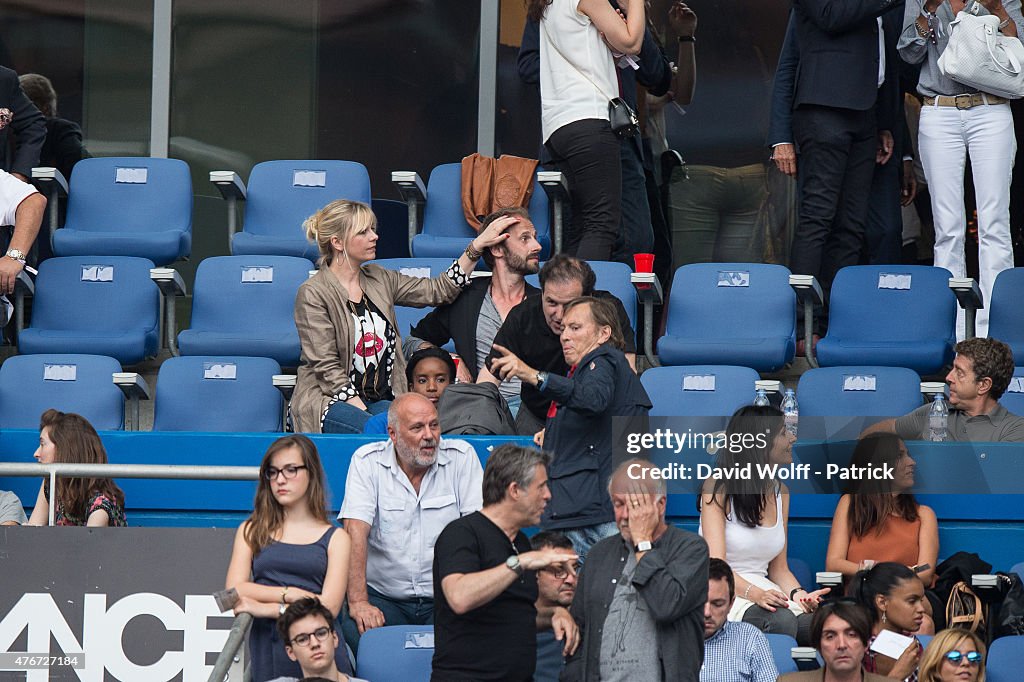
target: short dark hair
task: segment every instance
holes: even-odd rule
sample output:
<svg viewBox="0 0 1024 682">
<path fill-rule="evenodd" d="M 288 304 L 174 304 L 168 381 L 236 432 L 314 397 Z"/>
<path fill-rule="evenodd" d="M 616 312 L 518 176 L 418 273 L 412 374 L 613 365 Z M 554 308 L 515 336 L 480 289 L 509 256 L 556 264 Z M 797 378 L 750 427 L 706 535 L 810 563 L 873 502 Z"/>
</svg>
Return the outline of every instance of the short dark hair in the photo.
<svg viewBox="0 0 1024 682">
<path fill-rule="evenodd" d="M 709 561 L 709 581 L 716 580 L 726 580 L 728 585 L 728 590 L 730 601 L 735 595 L 735 580 L 733 572 L 729 564 L 725 560 L 713 557 Z"/>
<path fill-rule="evenodd" d="M 430 346 L 416 351 L 409 359 L 406 366 L 406 375 L 407 383 L 411 385 L 413 381 L 416 365 L 423 360 L 431 357 L 440 359 L 446 364 L 449 370 L 449 381 L 454 382 L 457 371 L 455 363 L 450 353 L 442 348 L 434 346 Z"/>
<path fill-rule="evenodd" d="M 309 616 L 322 616 L 330 630 L 334 632 L 334 616 L 317 598 L 307 597 L 293 602 L 277 620 L 277 627 L 282 640 L 286 645 L 290 645 L 291 641 L 290 634 L 290 627 L 297 621 Z"/>
<path fill-rule="evenodd" d="M 992 398 L 997 400 L 1003 395 L 1012 379 L 1014 371 L 1014 360 L 1012 351 L 1008 345 L 995 339 L 989 338 L 976 337 L 958 342 L 955 347 L 955 352 L 972 360 L 973 368 L 976 379 L 991 378 L 992 386 L 989 393 Z"/>
<path fill-rule="evenodd" d="M 582 287 L 581 296 L 589 296 L 593 294 L 596 284 L 596 275 L 590 266 L 585 260 L 559 253 L 546 262 L 539 272 L 539 280 L 542 291 L 548 282 L 579 282 Z"/>
<path fill-rule="evenodd" d="M 547 548 L 574 550 L 573 546 L 569 538 L 562 533 L 555 531 L 541 531 L 532 536 L 530 540 L 532 549 L 537 550 Z"/>
<path fill-rule="evenodd" d="M 50 80 L 41 74 L 27 73 L 19 76 L 19 85 L 25 94 L 46 118 L 57 117 L 57 94 Z"/>
<path fill-rule="evenodd" d="M 482 232 L 494 221 L 500 218 L 508 216 L 517 216 L 532 222 L 530 215 L 527 209 L 520 206 L 499 209 L 489 214 L 482 220 L 480 230 Z M 494 259 L 492 253 L 492 249 L 504 249 L 503 242 L 495 246 L 483 248 L 482 256 L 484 261 L 488 268 L 493 270 L 494 266 Z M 502 231 L 502 235 L 506 233 L 512 228 L 511 224 L 509 227 Z"/>
<path fill-rule="evenodd" d="M 548 454 L 539 450 L 511 444 L 504 444 L 495 448 L 488 458 L 483 476 L 482 496 L 484 506 L 499 504 L 504 498 L 509 485 L 514 482 L 524 488 L 531 484 L 537 465 L 548 465 L 551 458 Z"/>
<path fill-rule="evenodd" d="M 823 603 L 815 610 L 811 625 L 811 640 L 814 647 L 820 650 L 824 624 L 828 617 L 833 615 L 849 624 L 862 642 L 867 645 L 872 633 L 872 620 L 870 615 L 864 607 L 850 599 L 843 599 Z"/>
</svg>

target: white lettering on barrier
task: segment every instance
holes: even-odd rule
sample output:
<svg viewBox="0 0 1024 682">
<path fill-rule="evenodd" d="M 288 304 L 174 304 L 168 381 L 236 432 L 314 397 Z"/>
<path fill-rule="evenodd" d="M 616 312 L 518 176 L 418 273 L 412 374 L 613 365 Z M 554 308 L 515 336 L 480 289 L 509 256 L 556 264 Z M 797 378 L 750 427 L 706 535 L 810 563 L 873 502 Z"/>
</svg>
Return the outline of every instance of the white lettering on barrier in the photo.
<svg viewBox="0 0 1024 682">
<path fill-rule="evenodd" d="M 67 654 L 85 652 L 86 668 L 75 671 L 81 682 L 103 682 L 105 670 L 118 679 L 158 681 L 169 680 L 183 672 L 183 682 L 205 682 L 213 667 L 206 664 L 207 652 L 220 652 L 226 641 L 229 630 L 211 630 L 207 628 L 208 618 L 221 615 L 212 595 L 186 595 L 184 610 L 168 597 L 153 593 L 138 593 L 126 596 L 107 608 L 105 594 L 84 594 L 81 639 L 77 637 L 50 594 L 26 593 L 0 621 L 0 651 L 10 651 L 14 642 L 27 630 L 26 651 L 48 652 L 52 638 L 58 649 Z M 167 631 L 183 631 L 183 651 L 168 651 L 151 665 L 141 666 L 132 661 L 123 649 L 123 634 L 131 621 L 142 614 L 156 618 Z M 27 670 L 26 682 L 48 682 L 49 670 Z"/>
</svg>

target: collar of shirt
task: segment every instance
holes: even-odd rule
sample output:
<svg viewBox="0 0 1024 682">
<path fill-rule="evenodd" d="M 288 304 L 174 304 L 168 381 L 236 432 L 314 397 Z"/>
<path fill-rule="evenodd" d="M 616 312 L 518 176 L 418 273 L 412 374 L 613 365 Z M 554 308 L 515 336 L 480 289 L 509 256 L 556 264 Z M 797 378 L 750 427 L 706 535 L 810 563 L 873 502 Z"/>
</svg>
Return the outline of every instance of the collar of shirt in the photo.
<svg viewBox="0 0 1024 682">
<path fill-rule="evenodd" d="M 990 422 L 997 425 L 1010 414 L 1003 405 L 997 402 L 991 411 L 973 416 L 968 415 L 967 412 L 958 406 L 953 406 L 952 411 L 960 413 L 961 418 L 968 420 L 983 418 L 988 418 Z"/>
<path fill-rule="evenodd" d="M 411 493 L 416 494 L 408 477 L 399 465 L 394 441 L 389 439 L 385 454 L 379 461 L 382 466 L 386 466 L 394 477 L 401 482 Z M 424 475 L 424 480 L 436 474 L 438 467 L 447 465 L 450 461 L 450 457 L 446 451 L 444 438 L 439 438 L 435 449 L 436 455 L 435 461 Z M 420 494 L 426 488 L 421 483 Z"/>
</svg>

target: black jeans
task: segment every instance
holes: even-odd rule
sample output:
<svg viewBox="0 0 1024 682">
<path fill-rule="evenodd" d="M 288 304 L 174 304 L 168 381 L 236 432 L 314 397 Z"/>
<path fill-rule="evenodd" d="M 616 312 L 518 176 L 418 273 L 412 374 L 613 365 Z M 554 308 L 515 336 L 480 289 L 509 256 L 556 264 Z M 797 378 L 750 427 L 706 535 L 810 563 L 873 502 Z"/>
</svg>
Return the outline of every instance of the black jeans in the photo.
<svg viewBox="0 0 1024 682">
<path fill-rule="evenodd" d="M 799 165 L 799 219 L 793 239 L 790 266 L 791 273 L 817 276 L 827 300 L 836 272 L 843 267 L 857 264 L 865 237 L 865 227 L 878 142 L 874 110 L 860 111 L 802 104 L 793 113 L 793 133 L 800 152 Z"/>
<path fill-rule="evenodd" d="M 564 125 L 553 133 L 545 144 L 556 167 L 566 175 L 572 198 L 572 217 L 565 234 L 564 251 L 581 259 L 605 261 L 610 260 L 620 227 L 622 195 L 622 176 L 619 140 L 611 130 L 607 119 L 584 119 Z"/>
</svg>

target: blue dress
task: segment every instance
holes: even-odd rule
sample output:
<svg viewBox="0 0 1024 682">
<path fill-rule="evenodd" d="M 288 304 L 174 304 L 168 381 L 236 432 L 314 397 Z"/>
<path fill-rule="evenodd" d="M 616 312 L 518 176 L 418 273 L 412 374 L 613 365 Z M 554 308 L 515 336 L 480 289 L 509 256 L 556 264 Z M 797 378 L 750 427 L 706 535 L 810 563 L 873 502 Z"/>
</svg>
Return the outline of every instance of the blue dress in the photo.
<svg viewBox="0 0 1024 682">
<path fill-rule="evenodd" d="M 253 558 L 253 581 L 258 584 L 276 587 L 292 586 L 317 594 L 321 594 L 328 563 L 327 552 L 330 540 L 337 527 L 331 527 L 315 543 L 300 545 L 273 541 Z M 249 636 L 250 657 L 253 682 L 262 682 L 285 676 L 301 678 L 302 674 L 298 663 L 289 659 L 277 629 L 276 619 L 255 618 Z M 343 640 L 336 651 L 336 663 L 339 671 L 351 675 L 352 671 Z M 341 632 L 340 623 L 335 622 L 335 630 Z"/>
</svg>

